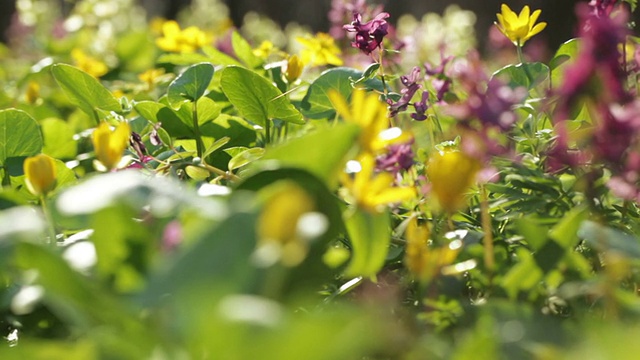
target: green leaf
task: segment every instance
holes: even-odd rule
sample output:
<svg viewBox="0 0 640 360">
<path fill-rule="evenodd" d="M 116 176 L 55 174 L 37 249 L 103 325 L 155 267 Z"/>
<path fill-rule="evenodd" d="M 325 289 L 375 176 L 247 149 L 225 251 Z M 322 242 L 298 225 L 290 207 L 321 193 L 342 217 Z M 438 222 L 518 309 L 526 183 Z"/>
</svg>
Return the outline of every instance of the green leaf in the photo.
<svg viewBox="0 0 640 360">
<path fill-rule="evenodd" d="M 233 156 L 229 162 L 228 167 L 229 170 L 234 170 L 246 165 L 259 159 L 263 156 L 265 152 L 264 148 L 251 148 L 243 151 Z"/>
<path fill-rule="evenodd" d="M 492 77 L 500 79 L 508 84 L 511 88 L 520 87 L 524 87 L 528 89 L 532 89 L 541 83 L 549 77 L 549 67 L 543 63 L 537 62 L 532 63 L 526 63 L 514 65 L 508 65 L 495 72 Z"/>
<path fill-rule="evenodd" d="M 171 83 L 168 88 L 167 97 L 170 105 L 175 109 L 179 108 L 182 103 L 186 101 L 194 102 L 201 98 L 204 94 L 212 80 L 214 72 L 214 68 L 212 64 L 206 62 L 193 65 L 188 68 L 175 79 Z"/>
<path fill-rule="evenodd" d="M 165 63 L 177 65 L 182 66 L 190 65 L 210 61 L 210 58 L 204 55 L 197 53 L 187 53 L 183 54 L 165 54 L 160 56 L 157 61 L 160 64 L 165 64 Z"/>
<path fill-rule="evenodd" d="M 329 91 L 334 90 L 341 94 L 345 99 L 349 98 L 353 90 L 352 82 L 365 78 L 365 74 L 357 70 L 350 68 L 341 67 L 330 69 L 322 73 L 310 86 L 301 104 L 301 110 L 304 116 L 313 119 L 321 119 L 333 117 L 335 113 L 333 106 L 328 96 Z M 384 90 L 381 81 L 377 79 L 368 79 L 361 82 L 365 87 L 380 90 Z M 370 73 L 374 68 L 371 67 L 367 69 Z"/>
<path fill-rule="evenodd" d="M 44 138 L 44 146 L 42 152 L 55 158 L 66 159 L 74 158 L 77 154 L 77 143 L 74 139 L 74 130 L 66 121 L 55 118 L 41 120 L 40 124 Z"/>
<path fill-rule="evenodd" d="M 226 136 L 217 140 L 208 148 L 206 150 L 201 157 L 205 158 L 207 157 L 228 143 L 231 139 L 230 137 Z"/>
<path fill-rule="evenodd" d="M 198 181 L 202 181 L 208 178 L 210 175 L 209 171 L 203 168 L 191 165 L 187 165 L 189 166 L 186 166 L 185 171 L 190 178 L 195 180 Z"/>
<path fill-rule="evenodd" d="M 5 110 L 0 110 L 0 166 L 5 167 L 9 158 L 24 157 L 32 156 L 40 153 L 43 147 L 43 137 L 37 122 L 30 115 L 23 111 L 15 109 L 9 109 Z"/>
<path fill-rule="evenodd" d="M 576 59 L 578 52 L 580 43 L 580 39 L 570 39 L 561 45 L 549 63 L 549 66 L 551 70 L 551 78 L 552 86 L 555 87 L 561 83 L 564 77 L 564 71 L 567 65 Z"/>
<path fill-rule="evenodd" d="M 628 234 L 616 229 L 605 226 L 596 222 L 586 220 L 580 226 L 578 235 L 584 239 L 591 246 L 601 251 L 616 251 L 623 255 L 634 258 L 640 259 L 640 239 L 636 236 Z"/>
<path fill-rule="evenodd" d="M 161 122 L 162 126 L 167 132 L 171 136 L 175 138 L 193 138 L 195 135 L 191 127 L 186 122 L 182 120 L 178 113 L 169 107 L 157 102 L 149 101 L 144 101 L 140 102 L 136 102 L 134 105 L 135 110 L 144 118 L 154 123 Z"/>
<path fill-rule="evenodd" d="M 202 50 L 208 58 L 211 63 L 217 64 L 225 66 L 242 66 L 242 63 L 230 56 L 211 46 L 206 46 L 202 48 Z"/>
<path fill-rule="evenodd" d="M 253 54 L 253 50 L 250 45 L 237 31 L 233 31 L 232 36 L 232 46 L 235 54 L 244 64 L 250 68 L 254 69 L 259 67 L 262 65 L 263 61 L 258 57 Z"/>
<path fill-rule="evenodd" d="M 294 138 L 283 144 L 268 149 L 265 155 L 257 164 L 263 163 L 267 164 L 275 161 L 282 165 L 301 168 L 308 171 L 327 182 L 331 188 L 337 183 L 337 176 L 344 166 L 345 157 L 356 141 L 360 131 L 360 127 L 350 124 L 340 124 L 334 127 L 321 129 L 298 138 Z"/>
<path fill-rule="evenodd" d="M 367 277 L 374 276 L 383 266 L 386 258 L 390 241 L 390 217 L 387 212 L 379 213 L 371 213 L 358 208 L 354 208 L 353 212 L 346 214 L 344 219 L 352 248 L 352 253 L 351 260 L 345 272 L 346 275 L 350 277 L 360 276 Z"/>
<path fill-rule="evenodd" d="M 251 121 L 264 127 L 267 121 L 277 119 L 298 124 L 304 124 L 304 121 L 300 113 L 282 93 L 270 81 L 254 72 L 241 67 L 231 66 L 226 68 L 222 71 L 221 82 L 222 89 L 229 100 L 237 109 L 241 115 Z"/>
<path fill-rule="evenodd" d="M 578 231 L 581 226 L 581 223 L 588 217 L 588 211 L 583 207 L 577 207 L 565 214 L 561 221 L 551 229 L 549 236 L 565 249 L 571 248 L 577 244 L 579 240 L 578 235 Z"/>
<path fill-rule="evenodd" d="M 56 64 L 51 67 L 52 74 L 58 84 L 73 104 L 77 106 L 86 113 L 93 117 L 97 117 L 97 110 L 120 113 L 122 110 L 120 103 L 107 88 L 104 87 L 96 78 L 77 68 L 66 64 Z"/>
</svg>

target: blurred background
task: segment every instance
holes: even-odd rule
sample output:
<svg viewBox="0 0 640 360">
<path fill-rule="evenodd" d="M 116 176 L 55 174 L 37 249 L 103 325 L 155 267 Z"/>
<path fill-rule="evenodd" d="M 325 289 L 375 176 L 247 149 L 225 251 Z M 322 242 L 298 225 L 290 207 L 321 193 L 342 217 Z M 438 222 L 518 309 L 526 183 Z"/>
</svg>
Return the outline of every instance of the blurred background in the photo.
<svg viewBox="0 0 640 360">
<path fill-rule="evenodd" d="M 397 21 L 402 14 L 411 14 L 418 18 L 428 12 L 442 13 L 449 5 L 458 4 L 462 9 L 471 10 L 477 15 L 475 27 L 481 50 L 489 28 L 495 19 L 495 15 L 499 10 L 500 4 L 504 2 L 517 11 L 525 5 L 542 9 L 541 20 L 548 22 L 549 26 L 540 36 L 552 48 L 571 37 L 574 31 L 575 24 L 574 7 L 577 2 L 589 2 L 587 0 L 430 0 L 385 0 L 368 2 L 383 5 L 385 10 L 391 14 L 391 22 Z M 234 25 L 241 25 L 246 13 L 253 12 L 265 15 L 282 25 L 293 21 L 309 27 L 314 31 L 327 31 L 329 27 L 328 13 L 332 5 L 332 0 L 224 0 Z M 173 19 L 177 17 L 180 12 L 191 4 L 193 0 L 137 0 L 146 10 L 149 18 L 158 17 Z M 0 29 L 3 42 L 7 42 L 7 30 L 15 14 L 16 4 L 23 0 L 1 0 L 0 5 Z M 70 0 L 50 0 L 57 3 L 63 14 L 71 12 L 78 1 Z"/>
<path fill-rule="evenodd" d="M 574 8 L 576 3 L 587 0 L 419 0 L 368 1 L 383 5 L 385 10 L 391 14 L 391 21 L 396 20 L 403 14 L 412 14 L 418 18 L 428 12 L 442 13 L 450 4 L 457 4 L 463 9 L 467 9 L 476 13 L 477 17 L 476 28 L 479 40 L 483 40 L 485 34 L 495 19 L 495 15 L 499 10 L 501 3 L 505 3 L 515 10 L 527 5 L 533 8 L 543 9 L 541 19 L 549 23 L 549 27 L 541 36 L 552 46 L 567 39 L 572 35 L 575 24 Z M 294 21 L 302 25 L 308 25 L 313 31 L 327 31 L 329 27 L 329 21 L 327 15 L 331 7 L 332 0 L 225 0 L 231 18 L 236 25 L 241 24 L 245 15 L 251 11 L 266 15 L 282 25 Z M 171 19 L 176 18 L 180 11 L 188 7 L 192 0 L 137 0 L 146 9 L 150 18 L 159 16 Z M 6 30 L 10 25 L 16 6 L 20 0 L 1 0 L 0 5 L 0 26 L 3 42 L 7 42 L 7 34 Z M 63 13 L 69 13 L 77 2 L 73 0 L 50 0 L 58 3 Z"/>
</svg>

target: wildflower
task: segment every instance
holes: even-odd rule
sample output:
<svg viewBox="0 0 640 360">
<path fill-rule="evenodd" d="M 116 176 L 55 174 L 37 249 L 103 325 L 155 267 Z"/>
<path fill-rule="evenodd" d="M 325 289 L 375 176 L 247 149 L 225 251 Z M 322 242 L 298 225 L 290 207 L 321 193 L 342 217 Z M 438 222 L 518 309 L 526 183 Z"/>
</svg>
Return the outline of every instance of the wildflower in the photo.
<svg viewBox="0 0 640 360">
<path fill-rule="evenodd" d="M 330 91 L 328 95 L 332 103 L 336 110 L 346 122 L 357 124 L 361 129 L 359 141 L 362 151 L 374 154 L 384 149 L 387 145 L 395 143 L 405 142 L 411 139 L 411 134 L 402 131 L 400 128 L 388 128 L 387 108 L 384 103 L 380 101 L 377 93 L 371 93 L 367 95 L 365 91 L 361 89 L 355 89 L 351 97 L 351 103 L 349 106 L 341 95 L 334 91 Z"/>
<path fill-rule="evenodd" d="M 277 51 L 277 49 L 271 41 L 265 40 L 259 45 L 259 47 L 253 50 L 253 54 L 258 57 L 264 60 L 266 60 L 270 55 L 276 51 Z"/>
<path fill-rule="evenodd" d="M 414 154 L 412 147 L 413 139 L 409 142 L 389 145 L 385 154 L 381 155 L 376 158 L 376 171 L 381 172 L 389 172 L 397 177 L 397 176 L 401 170 L 408 170 L 414 163 Z"/>
<path fill-rule="evenodd" d="M 45 154 L 40 154 L 38 155 L 26 158 L 23 165 L 23 169 L 26 177 L 25 181 L 27 188 L 33 195 L 40 196 L 44 196 L 56 187 L 56 169 L 55 160 L 51 157 Z"/>
<path fill-rule="evenodd" d="M 426 112 L 428 108 L 428 103 L 427 105 L 429 94 L 427 91 L 423 91 L 422 96 L 420 101 L 414 103 L 415 112 L 411 114 L 411 116 L 414 120 L 418 121 L 422 121 L 427 119 Z"/>
<path fill-rule="evenodd" d="M 280 260 L 284 265 L 295 266 L 304 260 L 308 251 L 308 243 L 300 233 L 298 223 L 304 215 L 315 211 L 315 202 L 307 192 L 294 182 L 283 181 L 274 184 L 271 188 L 272 192 L 269 196 L 264 205 L 257 222 L 258 248 L 260 254 L 260 249 L 275 250 L 277 256 L 276 260 Z"/>
<path fill-rule="evenodd" d="M 288 82 L 291 83 L 298 79 L 301 74 L 304 67 L 304 64 L 296 54 L 288 58 L 285 73 Z"/>
<path fill-rule="evenodd" d="M 129 125 L 124 122 L 119 123 L 119 124 L 113 132 L 110 127 L 106 122 L 102 122 L 92 134 L 92 140 L 96 154 L 97 159 L 102 166 L 108 170 L 115 169 L 122 158 L 123 154 L 129 143 L 129 139 L 131 131 Z"/>
<path fill-rule="evenodd" d="M 450 264 L 454 261 L 460 251 L 460 247 L 453 243 L 447 246 L 436 248 L 430 248 L 428 244 L 430 233 L 427 226 L 418 224 L 418 219 L 414 217 L 410 220 L 405 233 L 406 241 L 405 256 L 404 261 L 408 270 L 421 281 L 427 281 L 433 278 L 441 268 Z"/>
<path fill-rule="evenodd" d="M 481 167 L 480 163 L 474 158 L 462 152 L 454 150 L 448 149 L 447 150 L 433 154 L 429 160 L 427 166 L 427 175 L 431 183 L 431 190 L 435 195 L 440 206 L 446 211 L 450 213 L 460 208 L 464 205 L 464 195 L 475 181 L 476 176 Z"/>
<path fill-rule="evenodd" d="M 81 50 L 76 48 L 71 51 L 71 56 L 76 66 L 83 71 L 97 78 L 98 78 L 104 75 L 108 72 L 108 68 L 106 64 L 98 60 L 93 57 L 89 56 Z"/>
<path fill-rule="evenodd" d="M 528 6 L 525 6 L 518 15 L 509 8 L 506 4 L 502 4 L 501 9 L 501 13 L 497 14 L 498 21 L 497 25 L 501 32 L 517 46 L 519 47 L 523 46 L 526 41 L 543 30 L 547 26 L 546 22 L 535 24 L 541 12 L 539 9 L 530 14 L 530 10 Z"/>
<path fill-rule="evenodd" d="M 159 48 L 165 51 L 171 52 L 188 53 L 193 53 L 209 43 L 210 40 L 206 33 L 194 26 L 181 30 L 179 24 L 172 20 L 163 23 L 162 28 L 163 37 L 156 39 L 156 43 Z"/>
<path fill-rule="evenodd" d="M 330 65 L 341 66 L 343 62 L 339 55 L 342 53 L 336 45 L 333 38 L 328 34 L 319 32 L 315 37 L 297 37 L 296 39 L 304 48 L 301 53 L 301 58 L 304 63 L 311 63 L 316 66 Z"/>
<path fill-rule="evenodd" d="M 390 16 L 387 12 L 382 12 L 374 17 L 374 19 L 366 23 L 362 24 L 362 15 L 358 13 L 354 13 L 352 23 L 348 25 L 344 25 L 344 29 L 348 32 L 355 32 L 356 34 L 352 46 L 359 49 L 368 55 L 375 49 L 380 47 L 384 37 L 388 34 L 389 26 L 385 19 Z"/>
<path fill-rule="evenodd" d="M 143 82 L 147 85 L 149 89 L 153 88 L 155 84 L 157 84 L 159 79 L 165 74 L 165 69 L 161 68 L 158 68 L 154 69 L 150 69 L 138 75 L 138 79 Z"/>
<path fill-rule="evenodd" d="M 389 104 L 390 116 L 392 117 L 397 115 L 398 113 L 407 109 L 411 100 L 415 94 L 422 86 L 417 83 L 420 79 L 420 68 L 415 66 L 409 75 L 404 75 L 400 77 L 400 79 L 405 88 L 401 89 L 401 96 L 399 100 L 394 103 L 391 99 L 387 99 L 387 103 Z"/>
<path fill-rule="evenodd" d="M 589 5 L 592 9 L 593 14 L 597 17 L 609 16 L 612 12 L 618 0 L 591 0 Z"/>
<path fill-rule="evenodd" d="M 29 81 L 28 85 L 27 83 L 27 88 L 25 92 L 25 100 L 30 104 L 35 104 L 35 103 L 38 99 L 40 95 L 40 87 L 38 83 L 34 81 Z"/>
<path fill-rule="evenodd" d="M 353 174 L 344 174 L 342 181 L 348 192 L 347 197 L 360 208 L 370 212 L 380 212 L 384 206 L 392 203 L 396 203 L 412 199 L 416 196 L 415 189 L 408 187 L 398 187 L 394 186 L 394 177 L 389 173 L 383 172 L 374 175 L 375 160 L 371 154 L 366 153 L 360 156 L 358 163 L 359 170 Z"/>
</svg>

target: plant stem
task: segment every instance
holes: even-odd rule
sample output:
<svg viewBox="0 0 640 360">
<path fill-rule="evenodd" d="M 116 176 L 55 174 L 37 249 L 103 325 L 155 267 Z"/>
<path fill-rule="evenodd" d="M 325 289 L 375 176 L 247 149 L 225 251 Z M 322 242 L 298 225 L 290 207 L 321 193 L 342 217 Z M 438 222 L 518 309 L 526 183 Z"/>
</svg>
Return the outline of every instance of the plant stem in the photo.
<svg viewBox="0 0 640 360">
<path fill-rule="evenodd" d="M 46 243 L 49 245 L 55 246 L 57 242 L 56 236 L 56 232 L 55 227 L 51 213 L 47 205 L 46 199 L 45 195 L 41 195 L 40 202 L 44 217 L 47 224 L 48 234 L 48 240 L 49 239 Z"/>
<path fill-rule="evenodd" d="M 490 275 L 492 274 L 495 267 L 495 263 L 494 248 L 492 232 L 491 219 L 489 209 L 487 189 L 482 185 L 480 186 L 481 196 L 481 201 L 482 227 L 484 234 L 483 245 L 484 243 L 484 258 L 485 266 Z"/>
<path fill-rule="evenodd" d="M 523 64 L 525 63 L 523 54 L 522 49 L 522 45 L 518 44 L 517 46 L 516 44 L 518 60 L 521 63 L 519 64 Z"/>
<path fill-rule="evenodd" d="M 202 156 L 204 152 L 204 144 L 203 144 L 201 135 L 199 127 L 199 123 L 197 105 L 197 100 L 195 100 L 193 104 L 193 112 L 192 114 L 194 131 L 196 140 L 197 154 L 198 157 L 202 157 Z"/>
<path fill-rule="evenodd" d="M 271 143 L 271 133 L 270 135 L 271 130 L 271 126 L 270 121 L 272 120 L 267 119 L 265 125 L 265 146 Z"/>
<path fill-rule="evenodd" d="M 241 178 L 234 174 L 230 172 L 226 172 L 216 167 L 207 164 L 203 162 L 201 165 L 204 168 L 208 171 L 212 173 L 214 173 L 225 178 L 229 180 L 235 181 L 239 181 L 242 179 Z"/>
</svg>

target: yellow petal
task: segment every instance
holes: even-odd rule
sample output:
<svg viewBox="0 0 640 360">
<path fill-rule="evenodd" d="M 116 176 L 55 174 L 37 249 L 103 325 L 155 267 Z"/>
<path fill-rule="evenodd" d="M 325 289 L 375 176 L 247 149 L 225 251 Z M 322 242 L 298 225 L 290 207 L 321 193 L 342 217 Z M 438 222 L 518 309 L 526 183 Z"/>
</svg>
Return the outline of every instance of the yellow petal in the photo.
<svg viewBox="0 0 640 360">
<path fill-rule="evenodd" d="M 528 5 L 525 5 L 521 11 L 518 17 L 518 21 L 520 24 L 524 23 L 528 23 L 530 13 L 530 9 Z"/>
<path fill-rule="evenodd" d="M 337 113 L 341 116 L 346 120 L 351 120 L 352 116 L 350 111 L 349 106 L 346 101 L 338 91 L 332 89 L 327 93 L 329 99 Z"/>
</svg>

